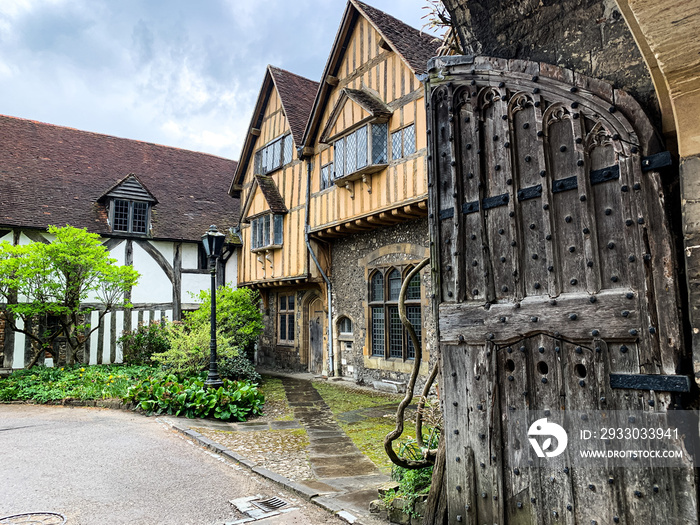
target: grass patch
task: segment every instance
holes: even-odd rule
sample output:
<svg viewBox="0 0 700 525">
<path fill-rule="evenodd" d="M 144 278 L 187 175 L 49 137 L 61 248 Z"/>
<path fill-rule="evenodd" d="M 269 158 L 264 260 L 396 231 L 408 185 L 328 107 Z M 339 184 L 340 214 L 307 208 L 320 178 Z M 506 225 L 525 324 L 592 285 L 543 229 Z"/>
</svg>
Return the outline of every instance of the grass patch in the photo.
<svg viewBox="0 0 700 525">
<path fill-rule="evenodd" d="M 313 381 L 312 385 L 319 393 L 331 410 L 333 414 L 340 414 L 364 408 L 386 405 L 394 403 L 398 406 L 403 396 L 399 396 L 372 391 L 367 391 L 331 383 Z"/>
<path fill-rule="evenodd" d="M 280 378 L 263 375 L 259 385 L 259 390 L 265 395 L 265 400 L 262 417 L 271 421 L 286 421 L 294 419 L 293 411 L 288 403 L 283 383 Z"/>
<path fill-rule="evenodd" d="M 376 466 L 385 474 L 390 475 L 393 464 L 387 456 L 383 445 L 384 437 L 396 427 L 393 418 L 369 418 L 360 422 L 348 424 L 340 423 L 340 425 L 346 433 L 360 450 L 375 463 Z"/>
<path fill-rule="evenodd" d="M 359 389 L 333 383 L 319 382 L 313 382 L 312 384 L 320 394 L 335 416 L 337 415 L 365 408 L 391 405 L 395 407 L 388 410 L 389 417 L 367 417 L 358 422 L 348 423 L 338 420 L 339 425 L 361 451 L 374 462 L 377 467 L 385 474 L 391 474 L 392 463 L 386 454 L 383 443 L 385 436 L 395 428 L 395 409 L 403 398 L 403 396 Z M 407 420 L 405 427 L 404 436 L 413 429 Z"/>
</svg>

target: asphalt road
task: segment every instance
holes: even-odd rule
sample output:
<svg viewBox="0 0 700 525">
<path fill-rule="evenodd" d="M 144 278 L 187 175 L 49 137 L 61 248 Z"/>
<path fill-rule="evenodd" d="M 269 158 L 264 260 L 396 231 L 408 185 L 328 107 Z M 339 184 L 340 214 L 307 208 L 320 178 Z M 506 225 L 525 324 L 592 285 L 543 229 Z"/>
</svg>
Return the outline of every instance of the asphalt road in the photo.
<svg viewBox="0 0 700 525">
<path fill-rule="evenodd" d="M 51 511 L 67 516 L 67 525 L 160 525 L 220 525 L 245 517 L 237 513 L 229 500 L 259 494 L 266 497 L 279 496 L 300 509 L 282 516 L 253 522 L 257 525 L 288 524 L 310 525 L 342 523 L 339 519 L 243 468 L 224 461 L 190 442 L 156 419 L 121 410 L 0 404 L 0 518 L 26 512 Z"/>
</svg>

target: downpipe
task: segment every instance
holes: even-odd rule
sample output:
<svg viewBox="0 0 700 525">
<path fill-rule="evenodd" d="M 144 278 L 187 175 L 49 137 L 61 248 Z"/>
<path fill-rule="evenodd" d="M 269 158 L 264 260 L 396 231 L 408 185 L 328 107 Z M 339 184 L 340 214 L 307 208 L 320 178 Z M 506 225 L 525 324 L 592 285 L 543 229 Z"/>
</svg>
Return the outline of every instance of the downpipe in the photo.
<svg viewBox="0 0 700 525">
<path fill-rule="evenodd" d="M 328 322 L 327 320 L 329 376 L 335 376 L 334 361 L 334 352 L 332 332 L 332 286 L 330 281 L 320 264 L 310 244 L 309 233 L 310 228 L 309 223 L 310 189 L 312 164 L 307 160 L 307 181 L 305 211 L 305 241 L 307 249 L 316 267 L 320 273 L 326 284 L 327 288 Z"/>
</svg>

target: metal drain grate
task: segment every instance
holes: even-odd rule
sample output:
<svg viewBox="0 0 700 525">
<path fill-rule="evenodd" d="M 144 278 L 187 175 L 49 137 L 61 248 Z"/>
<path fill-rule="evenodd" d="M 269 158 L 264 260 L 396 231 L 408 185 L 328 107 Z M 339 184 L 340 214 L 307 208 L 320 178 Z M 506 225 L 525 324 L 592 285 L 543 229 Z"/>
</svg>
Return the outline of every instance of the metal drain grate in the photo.
<svg viewBox="0 0 700 525">
<path fill-rule="evenodd" d="M 257 501 L 253 500 L 251 503 L 262 510 L 266 512 L 270 512 L 275 511 L 284 507 L 288 505 L 288 503 L 281 499 L 277 497 L 273 497 L 266 500 L 261 501 Z"/>
</svg>

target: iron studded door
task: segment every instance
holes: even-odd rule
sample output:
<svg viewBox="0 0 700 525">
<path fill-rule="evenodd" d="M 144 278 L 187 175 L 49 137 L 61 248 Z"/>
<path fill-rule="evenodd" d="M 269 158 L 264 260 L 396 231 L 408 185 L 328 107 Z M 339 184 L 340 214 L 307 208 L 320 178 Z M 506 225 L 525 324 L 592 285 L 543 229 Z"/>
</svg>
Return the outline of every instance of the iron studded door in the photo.
<svg viewBox="0 0 700 525">
<path fill-rule="evenodd" d="M 638 469 L 565 467 L 557 470 L 513 467 L 503 449 L 511 420 L 507 414 L 519 410 L 641 410 L 661 412 L 677 407 L 674 391 L 684 390 L 683 377 L 677 375 L 683 356 L 674 257 L 659 176 L 653 167 L 659 147 L 647 118 L 631 97 L 605 84 L 552 66 L 527 62 L 461 58 L 435 59 L 428 84 L 430 222 L 439 322 L 447 448 L 447 480 L 450 523 L 697 523 L 693 469 Z"/>
</svg>

